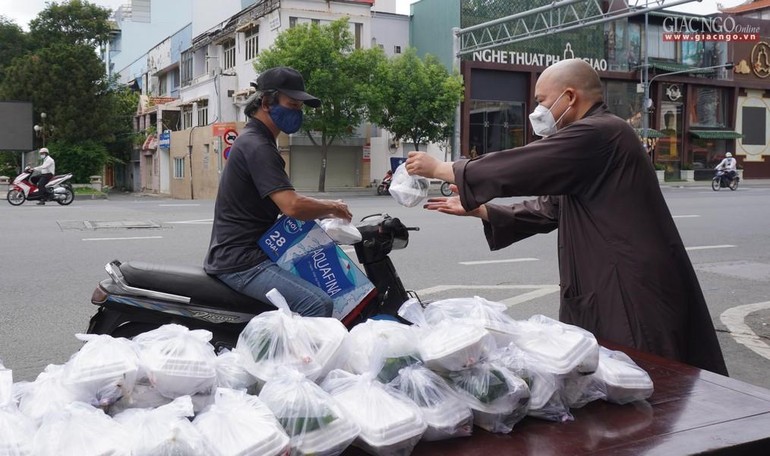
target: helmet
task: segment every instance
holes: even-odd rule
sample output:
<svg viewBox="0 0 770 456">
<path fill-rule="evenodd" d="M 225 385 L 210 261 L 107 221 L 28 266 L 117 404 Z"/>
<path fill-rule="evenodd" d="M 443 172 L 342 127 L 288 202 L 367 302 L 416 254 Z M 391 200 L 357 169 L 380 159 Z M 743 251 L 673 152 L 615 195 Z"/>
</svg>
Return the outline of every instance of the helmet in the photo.
<svg viewBox="0 0 770 456">
<path fill-rule="evenodd" d="M 49 154 L 49 150 L 46 148 L 44 147 L 39 150 L 39 154 Z"/>
<path fill-rule="evenodd" d="M 732 157 L 732 153 L 728 152 L 725 155 L 726 158 L 730 158 Z"/>
</svg>

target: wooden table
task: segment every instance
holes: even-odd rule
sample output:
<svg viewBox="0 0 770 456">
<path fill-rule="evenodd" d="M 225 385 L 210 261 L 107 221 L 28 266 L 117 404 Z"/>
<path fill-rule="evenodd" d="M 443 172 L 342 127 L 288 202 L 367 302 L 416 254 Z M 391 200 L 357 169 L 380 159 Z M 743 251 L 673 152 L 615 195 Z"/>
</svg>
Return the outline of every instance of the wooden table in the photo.
<svg viewBox="0 0 770 456">
<path fill-rule="evenodd" d="M 770 391 L 743 382 L 634 350 L 602 344 L 608 348 L 621 349 L 632 357 L 638 365 L 647 371 L 653 380 L 655 391 L 648 401 L 620 406 L 597 400 L 580 409 L 573 409 L 574 421 L 563 423 L 551 422 L 528 417 L 516 425 L 510 435 L 492 434 L 475 427 L 473 436 L 437 442 L 420 442 L 412 454 L 422 456 L 477 456 L 522 455 L 542 456 L 553 455 L 607 455 L 618 456 L 659 455 L 672 456 L 704 453 L 755 456 L 770 455 Z M 349 456 L 366 454 L 352 446 L 342 454 Z"/>
</svg>

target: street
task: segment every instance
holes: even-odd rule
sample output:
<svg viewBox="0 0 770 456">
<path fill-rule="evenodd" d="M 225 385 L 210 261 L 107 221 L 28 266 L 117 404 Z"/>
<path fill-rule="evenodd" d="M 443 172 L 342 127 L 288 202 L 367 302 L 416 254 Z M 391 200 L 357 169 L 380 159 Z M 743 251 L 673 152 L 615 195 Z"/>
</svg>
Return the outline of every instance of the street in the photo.
<svg viewBox="0 0 770 456">
<path fill-rule="evenodd" d="M 90 304 L 91 293 L 99 281 L 107 278 L 103 265 L 114 259 L 201 266 L 208 244 L 214 205 L 212 200 L 176 200 L 130 194 L 116 194 L 108 200 L 76 199 L 71 206 L 25 204 L 17 208 L 0 201 L 0 248 L 3 260 L 0 266 L 0 361 L 14 372 L 14 381 L 32 380 L 49 364 L 64 364 L 81 344 L 74 335 L 85 330 L 96 307 Z M 770 244 L 767 231 L 770 226 L 770 185 L 744 185 L 736 191 L 712 192 L 707 181 L 689 187 L 663 186 L 663 190 L 705 294 L 731 377 L 770 389 Z M 416 290 L 422 299 L 480 296 L 507 304 L 513 317 L 522 320 L 538 312 L 556 319 L 558 307 L 558 281 L 555 232 L 530 238 L 501 251 L 489 252 L 478 219 L 454 217 L 399 205 L 389 196 L 376 196 L 372 192 L 329 193 L 324 197 L 347 200 L 356 220 L 373 213 L 386 213 L 399 218 L 408 226 L 420 226 L 420 231 L 412 232 L 408 248 L 392 252 L 391 257 L 407 289 Z M 352 247 L 344 248 L 355 258 Z"/>
</svg>

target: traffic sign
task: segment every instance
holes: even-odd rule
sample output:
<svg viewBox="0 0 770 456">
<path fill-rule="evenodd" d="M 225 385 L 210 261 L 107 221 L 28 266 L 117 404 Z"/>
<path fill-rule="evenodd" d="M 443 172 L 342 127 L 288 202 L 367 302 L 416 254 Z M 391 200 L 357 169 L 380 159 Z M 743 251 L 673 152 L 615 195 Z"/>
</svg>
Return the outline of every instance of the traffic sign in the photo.
<svg viewBox="0 0 770 456">
<path fill-rule="evenodd" d="M 223 138 L 226 144 L 231 145 L 232 145 L 238 135 L 237 131 L 233 129 L 229 129 L 224 133 Z"/>
<path fill-rule="evenodd" d="M 226 160 L 229 158 L 229 154 L 231 150 L 231 146 L 230 148 L 229 146 L 224 149 L 223 154 L 224 159 Z"/>
</svg>

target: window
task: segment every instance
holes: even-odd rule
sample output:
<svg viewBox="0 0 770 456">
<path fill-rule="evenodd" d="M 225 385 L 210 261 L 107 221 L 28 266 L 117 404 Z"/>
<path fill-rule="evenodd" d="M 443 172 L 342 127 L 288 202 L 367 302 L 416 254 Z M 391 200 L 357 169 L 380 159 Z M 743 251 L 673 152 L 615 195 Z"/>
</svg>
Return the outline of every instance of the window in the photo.
<svg viewBox="0 0 770 456">
<path fill-rule="evenodd" d="M 356 50 L 357 49 L 361 49 L 362 45 L 363 24 L 359 23 L 355 23 L 354 26 L 354 35 L 355 41 L 354 41 Z"/>
<path fill-rule="evenodd" d="M 742 107 L 742 132 L 744 136 L 742 142 L 745 145 L 766 145 L 766 107 Z"/>
<path fill-rule="evenodd" d="M 186 129 L 194 126 L 192 121 L 193 117 L 192 110 L 192 105 L 182 106 L 182 129 Z"/>
<path fill-rule="evenodd" d="M 296 26 L 297 24 L 297 17 L 290 16 L 289 19 L 289 27 L 292 28 Z"/>
<path fill-rule="evenodd" d="M 401 46 L 396 45 L 395 47 L 394 45 L 394 53 L 396 54 L 400 54 L 401 52 Z"/>
<path fill-rule="evenodd" d="M 222 44 L 223 50 L 223 56 L 222 69 L 229 69 L 235 67 L 235 41 L 236 40 L 232 39 L 227 41 Z"/>
<path fill-rule="evenodd" d="M 208 124 L 208 100 L 202 100 L 197 102 L 197 121 L 198 119 L 197 126 L 203 126 Z"/>
<path fill-rule="evenodd" d="M 258 47 L 259 41 L 258 42 L 259 34 L 259 27 L 258 25 L 249 29 L 244 33 L 245 47 L 245 58 L 247 61 L 253 59 L 257 57 L 259 51 Z"/>
<path fill-rule="evenodd" d="M 193 53 L 189 51 L 184 51 L 181 56 L 181 80 L 183 86 L 189 85 L 193 78 Z"/>
<path fill-rule="evenodd" d="M 169 79 L 169 73 L 164 73 L 159 76 L 159 80 L 158 84 L 157 95 L 162 96 L 167 96 L 169 92 L 168 89 Z"/>
<path fill-rule="evenodd" d="M 185 157 L 174 157 L 174 173 L 173 177 L 176 179 L 183 179 L 185 176 Z"/>
<path fill-rule="evenodd" d="M 648 35 L 647 43 L 649 47 L 648 52 L 648 57 L 652 58 L 656 58 L 673 61 L 676 61 L 677 57 L 677 42 L 673 41 L 663 41 L 663 35 L 664 33 L 662 27 L 650 25 L 648 29 Z"/>
<path fill-rule="evenodd" d="M 722 89 L 711 87 L 695 87 L 693 91 L 694 99 L 694 103 L 688 103 L 688 107 L 690 111 L 690 124 L 693 126 L 698 126 L 724 128 L 726 125 L 726 92 Z"/>
</svg>

